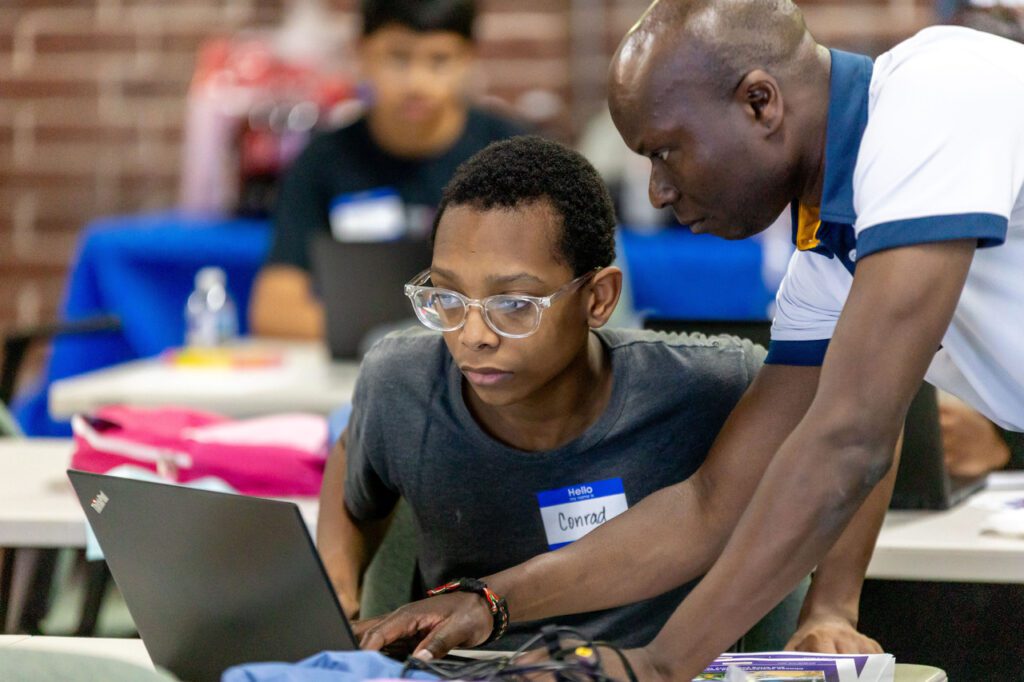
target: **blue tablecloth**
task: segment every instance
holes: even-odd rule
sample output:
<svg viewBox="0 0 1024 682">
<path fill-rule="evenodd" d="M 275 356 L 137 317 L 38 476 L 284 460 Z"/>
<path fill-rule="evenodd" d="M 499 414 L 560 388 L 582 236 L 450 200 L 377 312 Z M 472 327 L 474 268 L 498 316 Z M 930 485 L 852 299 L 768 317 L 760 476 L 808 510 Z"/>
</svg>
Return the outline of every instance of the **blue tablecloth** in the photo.
<svg viewBox="0 0 1024 682">
<path fill-rule="evenodd" d="M 84 229 L 66 290 L 63 317 L 69 321 L 109 312 L 121 318 L 122 331 L 57 338 L 42 383 L 15 402 L 14 411 L 26 434 L 62 436 L 70 434 L 68 424 L 51 420 L 46 409 L 46 392 L 51 381 L 126 361 L 151 356 L 184 342 L 184 308 L 197 269 L 214 264 L 226 270 L 228 288 L 239 308 L 242 333 L 246 332 L 246 311 L 252 282 L 269 248 L 270 228 L 265 221 L 187 216 L 169 212 L 151 215 L 104 218 L 90 224 Z M 761 279 L 761 247 L 755 241 L 727 242 L 711 237 L 694 235 L 680 228 L 647 234 L 623 230 L 622 237 L 636 310 L 647 315 L 683 319 L 763 319 L 771 296 Z"/>
<path fill-rule="evenodd" d="M 762 273 L 762 245 L 757 240 L 727 241 L 708 235 L 696 235 L 683 228 L 670 228 L 654 233 L 633 231 L 627 228 L 621 231 L 621 238 L 633 291 L 633 300 L 637 312 L 643 316 L 678 319 L 764 320 L 775 293 L 766 286 Z"/>
<path fill-rule="evenodd" d="M 227 286 L 242 313 L 240 321 L 243 334 L 247 323 L 244 313 L 254 278 L 269 249 L 270 228 L 265 221 L 187 216 L 172 212 L 149 215 L 102 218 L 84 228 L 68 282 L 62 312 L 63 319 L 74 320 L 111 312 L 119 317 L 123 328 L 118 332 L 57 337 L 42 383 L 17 399 L 12 408 L 27 435 L 69 436 L 69 425 L 49 419 L 46 402 L 48 385 L 55 380 L 129 360 L 152 356 L 184 342 L 184 307 L 198 269 L 209 264 L 222 267 L 227 275 Z"/>
</svg>

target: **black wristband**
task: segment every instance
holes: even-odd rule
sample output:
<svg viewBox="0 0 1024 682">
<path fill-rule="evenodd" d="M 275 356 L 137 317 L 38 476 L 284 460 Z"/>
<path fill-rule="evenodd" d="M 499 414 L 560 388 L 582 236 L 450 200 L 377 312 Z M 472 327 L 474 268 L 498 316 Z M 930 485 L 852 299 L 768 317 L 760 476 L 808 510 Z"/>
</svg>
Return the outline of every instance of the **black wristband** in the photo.
<svg viewBox="0 0 1024 682">
<path fill-rule="evenodd" d="M 506 633 L 509 623 L 509 614 L 506 600 L 490 590 L 484 582 L 474 578 L 460 578 L 430 590 L 425 594 L 429 597 L 457 591 L 475 593 L 481 596 L 484 600 L 492 614 L 493 622 L 491 634 L 482 644 L 486 645 L 495 641 Z"/>
</svg>

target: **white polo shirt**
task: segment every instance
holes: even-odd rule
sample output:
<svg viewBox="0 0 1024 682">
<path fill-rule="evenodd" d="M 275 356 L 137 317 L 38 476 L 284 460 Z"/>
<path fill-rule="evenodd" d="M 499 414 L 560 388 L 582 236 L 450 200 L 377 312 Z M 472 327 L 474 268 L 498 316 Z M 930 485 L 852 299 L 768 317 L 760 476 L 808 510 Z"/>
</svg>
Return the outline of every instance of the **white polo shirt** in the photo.
<svg viewBox="0 0 1024 682">
<path fill-rule="evenodd" d="M 1024 432 L 1024 109 L 1024 45 L 965 28 L 935 27 L 924 30 L 871 63 L 869 58 L 833 50 L 823 195 L 819 210 L 794 206 L 794 243 L 798 246 L 779 291 L 768 364 L 820 365 L 850 289 L 857 260 L 878 251 L 915 244 L 967 238 L 977 239 L 978 245 L 960 301 L 925 379 L 962 399 L 1004 428 Z"/>
</svg>

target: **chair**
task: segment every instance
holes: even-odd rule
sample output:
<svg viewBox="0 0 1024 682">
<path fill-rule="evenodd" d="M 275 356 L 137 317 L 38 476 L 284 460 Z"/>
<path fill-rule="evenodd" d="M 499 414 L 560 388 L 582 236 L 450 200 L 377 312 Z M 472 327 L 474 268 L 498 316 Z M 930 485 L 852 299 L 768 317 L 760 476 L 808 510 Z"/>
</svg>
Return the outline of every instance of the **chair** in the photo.
<svg viewBox="0 0 1024 682">
<path fill-rule="evenodd" d="M 416 566 L 416 537 L 414 520 L 411 509 L 403 499 L 396 508 L 386 536 L 367 569 L 363 579 L 363 586 L 361 594 L 360 617 L 367 618 L 388 613 L 402 605 L 423 596 L 414 593 Z"/>
<path fill-rule="evenodd" d="M 8 410 L 4 401 L 0 401 L 0 437 L 20 437 L 22 434 L 20 429 Z"/>
<path fill-rule="evenodd" d="M 78 320 L 44 324 L 7 333 L 2 345 L 3 355 L 0 364 L 0 437 L 22 437 L 21 430 L 6 408 L 13 396 L 17 378 L 27 352 L 33 343 L 59 336 L 114 331 L 121 327 L 117 316 L 101 315 Z M 38 632 L 40 622 L 48 610 L 49 594 L 55 568 L 58 550 L 44 549 L 39 551 L 34 563 L 28 594 L 15 627 L 16 631 Z M 109 578 L 105 565 L 90 568 L 82 619 L 77 634 L 90 634 L 94 631 L 101 598 Z M 5 630 L 11 600 L 17 548 L 0 548 L 3 559 L 0 565 L 0 632 Z"/>
<path fill-rule="evenodd" d="M 78 320 L 44 324 L 14 331 L 7 334 L 3 342 L 3 359 L 0 365 L 0 404 L 9 405 L 14 392 L 18 373 L 28 350 L 33 343 L 59 336 L 86 334 L 120 330 L 120 320 L 114 315 L 99 315 Z"/>
<path fill-rule="evenodd" d="M 9 603 L 12 590 L 12 584 L 16 553 L 13 548 L 0 548 L 0 598 L 0 632 L 5 631 Z M 0 400 L 0 437 L 21 437 L 20 429 L 15 421 L 8 411 L 4 402 Z"/>
</svg>

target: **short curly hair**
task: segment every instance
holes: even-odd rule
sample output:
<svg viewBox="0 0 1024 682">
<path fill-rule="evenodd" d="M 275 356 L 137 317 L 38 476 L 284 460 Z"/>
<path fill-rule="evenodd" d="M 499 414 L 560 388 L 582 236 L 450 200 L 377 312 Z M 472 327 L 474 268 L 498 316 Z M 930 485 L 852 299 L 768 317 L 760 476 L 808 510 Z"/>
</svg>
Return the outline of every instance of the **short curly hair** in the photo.
<svg viewBox="0 0 1024 682">
<path fill-rule="evenodd" d="M 496 207 L 510 209 L 546 199 L 561 217 L 561 237 L 554 255 L 557 261 L 565 263 L 577 277 L 596 268 L 611 265 L 615 258 L 615 215 L 610 195 L 600 175 L 582 155 L 563 145 L 537 136 L 519 136 L 491 144 L 460 165 L 446 187 L 433 224 L 432 239 L 436 238 L 437 229 L 445 210 L 451 206 L 467 206 L 480 210 L 490 210 Z"/>
</svg>

